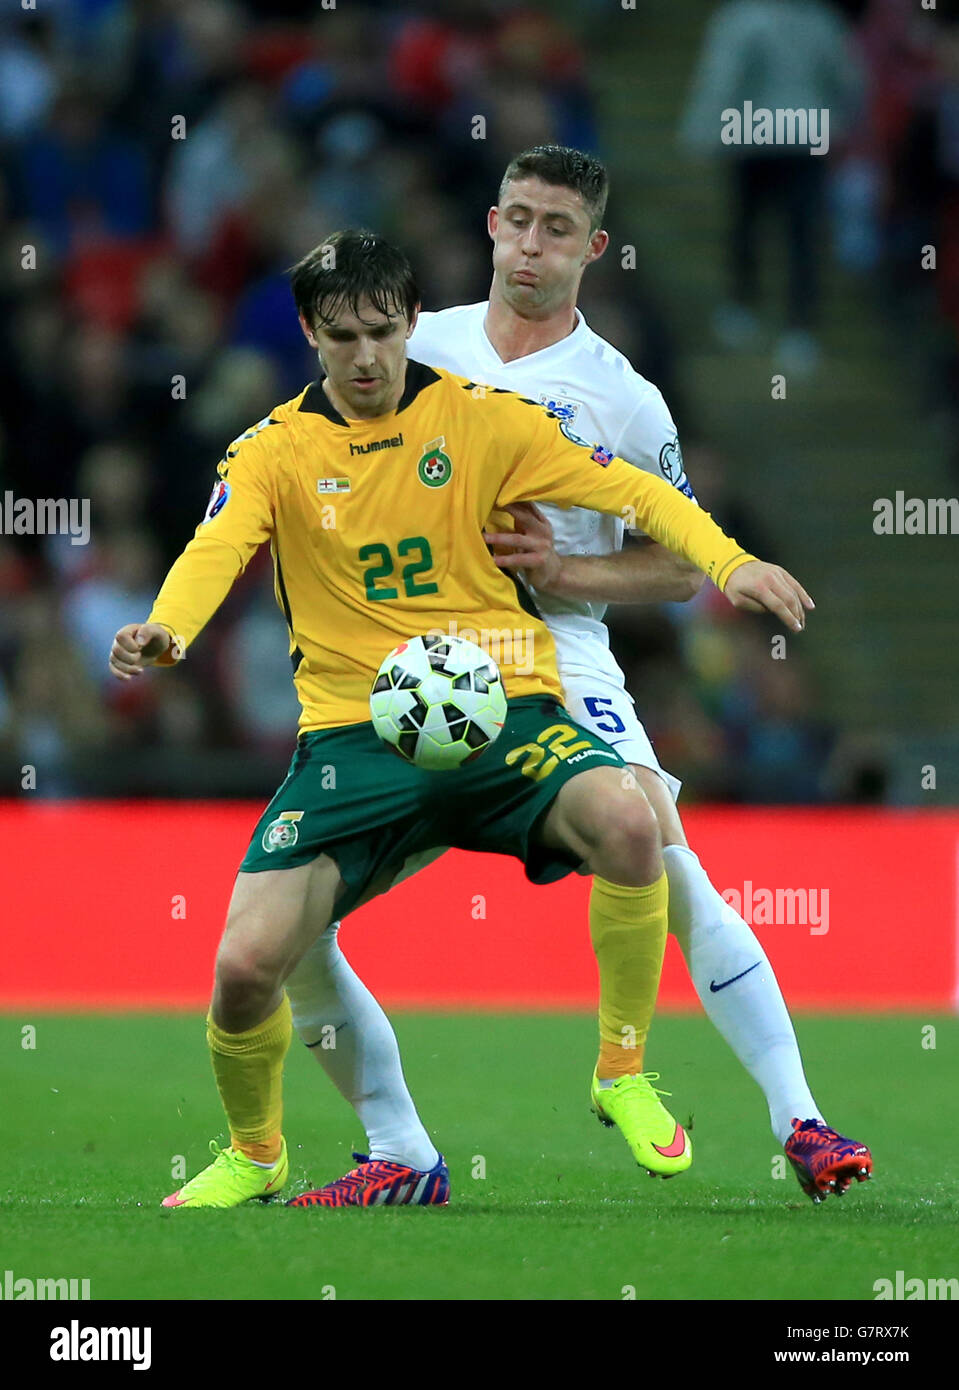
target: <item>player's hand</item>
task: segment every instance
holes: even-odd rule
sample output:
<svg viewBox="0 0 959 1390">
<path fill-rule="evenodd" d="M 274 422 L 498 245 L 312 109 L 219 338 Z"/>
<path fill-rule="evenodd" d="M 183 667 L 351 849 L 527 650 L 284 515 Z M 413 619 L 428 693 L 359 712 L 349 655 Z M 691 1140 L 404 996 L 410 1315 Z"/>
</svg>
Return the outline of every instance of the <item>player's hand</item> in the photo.
<svg viewBox="0 0 959 1390">
<path fill-rule="evenodd" d="M 732 573 L 723 592 L 734 607 L 751 612 L 768 612 L 779 618 L 786 627 L 797 632 L 804 629 L 806 611 L 815 608 L 814 602 L 801 585 L 787 571 L 775 565 L 755 560 L 742 565 Z"/>
<path fill-rule="evenodd" d="M 515 519 L 515 531 L 507 533 L 484 533 L 484 541 L 500 549 L 500 553 L 494 554 L 495 563 L 502 568 L 525 571 L 526 577 L 533 587 L 547 592 L 560 576 L 562 559 L 555 549 L 552 527 L 545 515 L 534 503 L 523 502 L 507 506 L 505 510 Z"/>
<path fill-rule="evenodd" d="M 133 623 L 125 626 L 116 633 L 109 657 L 109 669 L 117 678 L 127 680 L 142 674 L 144 669 L 152 664 L 170 648 L 173 639 L 167 629 L 157 624 L 143 623 Z"/>
</svg>

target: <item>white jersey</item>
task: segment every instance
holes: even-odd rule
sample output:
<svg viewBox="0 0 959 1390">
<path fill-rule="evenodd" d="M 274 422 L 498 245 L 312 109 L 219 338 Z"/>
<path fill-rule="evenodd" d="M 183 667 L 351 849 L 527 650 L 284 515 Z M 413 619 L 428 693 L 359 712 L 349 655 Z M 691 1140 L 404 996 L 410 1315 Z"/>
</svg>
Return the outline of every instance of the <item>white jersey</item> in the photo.
<svg viewBox="0 0 959 1390">
<path fill-rule="evenodd" d="M 635 371 L 624 356 L 590 329 L 579 310 L 573 332 L 555 344 L 504 364 L 488 338 L 484 326 L 489 302 L 432 312 L 421 313 L 409 344 L 409 356 L 423 363 L 442 367 L 485 385 L 505 388 L 536 400 L 559 416 L 571 433 L 604 446 L 633 465 L 663 477 L 695 501 L 685 474 L 676 427 L 659 390 Z M 534 599 L 556 642 L 559 667 L 612 665 L 604 602 L 560 598 L 533 591 Z M 553 527 L 556 549 L 560 554 L 607 554 L 623 548 L 624 520 L 583 508 L 565 508 L 539 503 Z"/>
</svg>

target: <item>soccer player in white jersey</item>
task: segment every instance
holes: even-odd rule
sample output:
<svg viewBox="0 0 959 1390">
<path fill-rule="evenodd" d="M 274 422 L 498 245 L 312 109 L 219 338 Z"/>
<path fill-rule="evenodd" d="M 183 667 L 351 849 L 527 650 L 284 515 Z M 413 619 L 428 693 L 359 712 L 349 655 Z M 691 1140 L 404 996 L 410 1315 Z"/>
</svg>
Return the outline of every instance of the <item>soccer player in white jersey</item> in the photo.
<svg viewBox="0 0 959 1390">
<path fill-rule="evenodd" d="M 580 509 L 523 506 L 512 509 L 515 530 L 488 532 L 502 566 L 520 572 L 556 641 L 559 671 L 571 715 L 609 742 L 629 764 L 659 820 L 669 889 L 668 920 L 708 1016 L 766 1095 L 773 1132 L 783 1145 L 804 1191 L 817 1202 L 871 1175 L 870 1151 L 828 1127 L 808 1087 L 790 1017 L 770 963 L 750 927 L 719 895 L 687 841 L 675 803 L 681 784 L 661 768 L 610 648 L 604 617 L 607 602 L 686 601 L 703 580 L 687 563 L 651 541 L 623 550 L 624 520 Z M 493 247 L 493 276 L 489 301 L 420 315 L 408 348 L 411 358 L 541 402 L 565 421 L 564 429 L 670 481 L 692 498 L 675 425 L 659 390 L 635 371 L 625 357 L 591 330 L 576 305 L 581 275 L 607 249 L 609 236 L 601 227 L 609 184 L 604 166 L 581 151 L 541 145 L 512 159 L 487 220 Z M 395 1037 L 380 1008 L 338 951 L 335 924 L 287 984 L 299 1034 L 353 1105 L 368 1131 L 372 1153 L 403 1151 L 404 1161 L 425 1172 L 437 1153 L 419 1120 L 403 1079 Z M 314 1045 L 328 1021 L 352 1023 L 348 1054 Z M 331 1206 L 343 1199 L 337 1182 L 328 1188 Z"/>
</svg>

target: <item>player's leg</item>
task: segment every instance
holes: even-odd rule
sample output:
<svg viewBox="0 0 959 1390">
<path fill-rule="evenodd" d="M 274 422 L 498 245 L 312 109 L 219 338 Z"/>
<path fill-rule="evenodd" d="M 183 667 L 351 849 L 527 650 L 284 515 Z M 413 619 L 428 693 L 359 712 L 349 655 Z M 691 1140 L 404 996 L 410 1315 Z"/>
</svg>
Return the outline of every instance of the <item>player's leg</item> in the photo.
<svg viewBox="0 0 959 1390">
<path fill-rule="evenodd" d="M 294 1028 L 319 1065 L 355 1111 L 365 1132 L 370 1159 L 401 1163 L 418 1170 L 428 1171 L 437 1163 L 438 1153 L 418 1114 L 404 1077 L 396 1035 L 381 1005 L 351 967 L 338 942 L 336 922 L 323 933 L 287 982 Z"/>
<path fill-rule="evenodd" d="M 681 948 L 695 989 L 710 1019 L 765 1095 L 774 1134 L 785 1149 L 804 1191 L 817 1201 L 830 1192 L 842 1195 L 854 1177 L 861 1180 L 871 1172 L 871 1156 L 866 1146 L 843 1136 L 826 1124 L 808 1086 L 793 1025 L 773 968 L 750 926 L 719 894 L 688 844 L 672 794 L 659 774 L 648 767 L 634 766 L 634 771 L 656 813 L 664 843 L 663 855 L 669 884 L 669 926 Z"/>
<path fill-rule="evenodd" d="M 444 1158 L 434 1146 L 417 1113 L 404 1077 L 396 1035 L 382 1007 L 349 965 L 338 944 L 339 920 L 330 924 L 292 972 L 285 984 L 296 1031 L 357 1115 L 367 1134 L 368 1153 L 353 1153 L 359 1165 L 336 1180 L 298 1195 L 286 1205 L 297 1208 L 415 1204 L 445 1206 L 450 1201 L 449 1171 Z M 440 849 L 411 857 L 398 874 L 386 873 L 354 906 L 358 908 L 446 852 Z"/>
<path fill-rule="evenodd" d="M 600 979 L 600 1052 L 593 1089 L 607 1089 L 618 1074 L 643 1075 L 645 1049 L 656 1005 L 668 927 L 662 913 L 647 914 L 649 889 L 619 886 L 602 877 L 594 877 L 590 891 L 589 915 L 591 939 Z M 601 652 L 595 664 L 586 670 L 561 669 L 567 708 L 574 718 L 596 738 L 617 749 L 629 727 L 625 721 L 632 717 L 632 700 L 614 678 L 604 678 Z M 624 1008 L 611 1009 L 609 999 L 622 977 L 618 956 L 624 951 L 629 955 L 631 986 L 627 1007 L 632 1022 L 628 1025 L 623 1021 Z M 634 776 L 630 776 L 633 787 L 639 786 Z"/>
<path fill-rule="evenodd" d="M 231 1126 L 231 1147 L 218 1156 L 219 1173 L 243 1174 L 246 1182 L 258 1164 L 267 1164 L 280 1145 L 279 1165 L 285 1168 L 285 1149 L 279 1136 L 282 1064 L 292 1034 L 290 1007 L 282 986 L 301 958 L 331 922 L 334 903 L 345 915 L 379 885 L 387 886 L 405 859 L 421 845 L 407 845 L 407 827 L 414 818 L 421 790 L 414 771 L 387 757 L 369 724 L 313 732 L 300 737 L 288 776 L 259 821 L 241 866 L 217 962 L 215 995 L 208 1026 L 217 1080 Z M 349 766 L 348 787 L 332 799 L 325 788 L 329 766 Z M 232 1205 L 244 1195 L 226 1199 L 212 1201 L 198 1194 L 195 1205 Z M 208 1187 L 214 1178 L 201 1176 L 193 1182 Z"/>
<path fill-rule="evenodd" d="M 281 1143 L 281 1066 L 291 1037 L 290 1010 L 282 986 L 290 971 L 331 920 L 335 898 L 343 886 L 335 861 L 321 854 L 311 864 L 282 870 L 238 874 L 216 963 L 214 991 L 208 1026 L 214 1070 L 229 1122 L 233 1146 L 260 1162 L 274 1162 Z"/>
<path fill-rule="evenodd" d="M 758 940 L 744 919 L 720 896 L 687 841 L 677 808 L 664 782 L 651 768 L 634 765 L 635 774 L 655 811 L 661 829 L 670 894 L 669 926 L 682 950 L 693 984 L 708 1016 L 763 1092 L 769 1108 L 771 1126 L 781 1144 L 792 1134 L 792 1118 L 823 1120 L 807 1083 L 793 1026 L 771 964 Z"/>
<path fill-rule="evenodd" d="M 596 1072 L 601 1081 L 642 1071 L 644 1052 L 659 986 L 667 931 L 667 891 L 658 826 L 651 806 L 631 775 L 615 774 L 603 779 L 609 788 L 596 797 L 593 779 L 578 778 L 563 788 L 544 826 L 544 834 L 572 835 L 594 875 L 590 896 L 590 934 L 600 974 L 600 1053 Z M 635 826 L 632 838 L 622 845 L 615 817 L 622 812 Z"/>
<path fill-rule="evenodd" d="M 572 847 L 594 875 L 590 898 L 590 933 L 600 977 L 599 1025 L 600 1047 L 596 1073 L 601 1083 L 642 1072 L 643 1053 L 658 993 L 667 931 L 668 890 L 663 865 L 659 831 L 652 808 L 630 774 L 611 768 L 595 768 L 568 782 L 560 791 L 543 825 L 543 841 Z"/>
<path fill-rule="evenodd" d="M 696 991 L 708 1016 L 765 1093 L 774 1132 L 782 1143 L 792 1133 L 792 1117 L 822 1119 L 807 1085 L 792 1025 L 770 963 L 750 927 L 722 898 L 689 847 L 676 804 L 680 783 L 663 770 L 622 681 L 564 671 L 563 677 L 569 709 L 580 722 L 613 745 L 628 762 L 655 815 L 663 843 L 663 858 L 669 885 L 669 927 L 679 942 Z"/>
<path fill-rule="evenodd" d="M 692 1155 L 690 1139 L 663 1106 L 651 1082 L 659 1076 L 642 1072 L 642 1059 L 659 985 L 667 930 L 668 889 L 662 861 L 659 832 L 651 807 L 630 773 L 622 769 L 593 768 L 563 785 L 542 825 L 543 844 L 564 847 L 577 855 L 594 875 L 589 912 L 591 937 L 600 979 L 599 1017 L 600 1051 L 590 1090 L 593 1108 L 603 1123 L 619 1125 L 637 1161 L 654 1173 L 670 1176 L 689 1167 Z"/>
<path fill-rule="evenodd" d="M 289 1004 L 283 992 L 283 980 L 307 948 L 331 921 L 334 901 L 343 887 L 337 864 L 322 853 L 307 864 L 281 870 L 238 873 L 217 958 L 213 999 L 207 1022 L 207 1037 L 215 1078 L 229 1126 L 230 1146 L 216 1152 L 215 1162 L 165 1200 L 163 1205 L 230 1207 L 251 1198 L 273 1196 L 286 1183 L 288 1164 L 282 1132 L 282 1073 L 292 1033 Z"/>
<path fill-rule="evenodd" d="M 417 1112 L 405 1080 L 394 1030 L 380 1004 L 352 969 L 341 948 L 338 937 L 339 922 L 334 922 L 307 951 L 286 982 L 294 1029 L 328 1077 L 354 1109 L 366 1133 L 370 1160 L 395 1162 L 423 1172 L 432 1169 L 440 1157 Z M 393 881 L 399 883 L 446 851 L 435 850 L 410 859 Z"/>
<path fill-rule="evenodd" d="M 871 1166 L 868 1150 L 827 1127 L 809 1090 L 790 1017 L 769 960 L 748 924 L 723 900 L 687 842 L 676 804 L 681 784 L 660 766 L 646 731 L 640 723 L 618 667 L 602 671 L 603 652 L 598 653 L 597 670 L 560 669 L 569 710 L 582 725 L 615 747 L 629 764 L 656 815 L 664 846 L 663 857 L 669 884 L 669 927 L 680 945 L 696 991 L 709 1018 L 762 1089 L 768 1104 L 772 1129 L 784 1146 L 806 1192 L 813 1196 L 812 1183 L 827 1183 L 837 1174 L 837 1192 L 848 1186 L 850 1167 Z"/>
<path fill-rule="evenodd" d="M 837 1191 L 847 1182 L 849 1163 L 861 1160 L 864 1149 L 826 1127 L 807 1084 L 792 1024 L 770 963 L 747 923 L 721 898 L 688 844 L 676 805 L 681 783 L 662 769 L 617 667 L 601 648 L 592 667 L 561 667 L 567 707 L 580 724 L 615 748 L 630 765 L 657 818 L 664 846 L 663 857 L 669 884 L 669 926 L 682 949 L 693 983 L 708 1016 L 765 1093 L 774 1132 L 784 1145 L 805 1190 L 811 1194 L 811 1168 L 819 1166 L 823 1182 L 830 1179 L 828 1152 L 840 1165 Z"/>
<path fill-rule="evenodd" d="M 372 1156 L 338 1181 L 295 1198 L 294 1205 L 444 1204 L 449 1194 L 448 1173 L 416 1114 L 402 1075 L 395 1035 L 380 1007 L 343 958 L 333 929 L 318 935 L 285 977 L 286 993 L 301 1037 L 354 1108 L 373 1142 Z M 262 818 L 249 853 L 258 868 L 270 866 L 274 860 L 300 855 L 306 846 L 330 842 L 347 889 L 336 902 L 339 917 L 389 888 L 402 865 L 422 848 L 422 773 L 388 754 L 368 723 L 304 735 L 290 778 Z M 332 764 L 350 770 L 336 798 L 325 791 L 325 775 Z"/>
</svg>

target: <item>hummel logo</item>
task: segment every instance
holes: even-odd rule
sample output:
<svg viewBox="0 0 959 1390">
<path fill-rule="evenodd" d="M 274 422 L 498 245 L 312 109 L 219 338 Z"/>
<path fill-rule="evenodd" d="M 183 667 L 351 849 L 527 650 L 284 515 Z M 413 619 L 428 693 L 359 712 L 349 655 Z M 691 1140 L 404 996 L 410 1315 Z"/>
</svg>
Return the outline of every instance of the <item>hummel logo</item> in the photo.
<svg viewBox="0 0 959 1390">
<path fill-rule="evenodd" d="M 747 975 L 760 966 L 762 962 L 758 961 L 746 969 L 735 976 L 718 984 L 714 981 L 710 981 L 710 992 L 718 992 Z"/>
<path fill-rule="evenodd" d="M 383 440 L 361 445 L 350 443 L 350 455 L 361 455 L 401 446 L 403 445 L 403 436 L 401 432 L 396 436 Z"/>
</svg>

